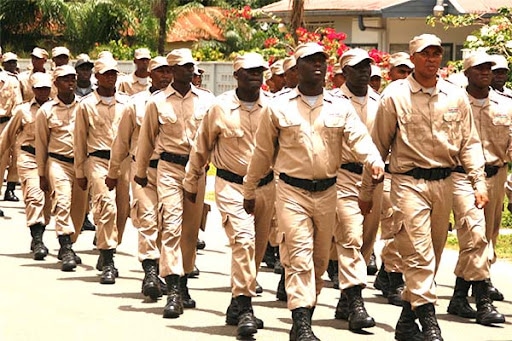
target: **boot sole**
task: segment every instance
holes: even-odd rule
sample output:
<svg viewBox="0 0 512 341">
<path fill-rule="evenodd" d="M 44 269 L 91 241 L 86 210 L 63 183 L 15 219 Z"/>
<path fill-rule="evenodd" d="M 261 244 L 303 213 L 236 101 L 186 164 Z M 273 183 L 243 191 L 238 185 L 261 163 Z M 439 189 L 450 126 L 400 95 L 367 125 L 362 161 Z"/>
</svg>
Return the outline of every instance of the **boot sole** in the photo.
<svg viewBox="0 0 512 341">
<path fill-rule="evenodd" d="M 100 279 L 100 284 L 104 284 L 108 285 L 115 284 L 115 279 L 111 280 L 110 279 L 106 280 Z"/>
<path fill-rule="evenodd" d="M 151 287 L 147 287 L 143 289 L 143 292 L 144 296 L 149 297 L 153 300 L 155 301 L 159 298 L 157 297 L 162 297 L 162 294 L 159 287 L 157 286 L 153 286 Z"/>
<path fill-rule="evenodd" d="M 62 265 L 61 267 L 61 271 L 66 272 L 70 272 L 77 268 L 76 262 L 75 264 Z"/>
<path fill-rule="evenodd" d="M 476 322 L 479 324 L 487 326 L 490 326 L 494 324 L 500 324 L 505 323 L 505 318 L 495 318 L 497 319 L 485 320 L 477 320 Z"/>
<path fill-rule="evenodd" d="M 375 325 L 376 325 L 374 320 L 366 320 L 368 321 L 364 321 L 356 323 L 351 323 L 349 320 L 349 330 L 353 330 L 351 331 L 358 330 L 362 330 L 360 329 L 375 327 Z"/>
<path fill-rule="evenodd" d="M 171 319 L 178 318 L 181 314 L 178 312 L 168 312 L 164 311 L 163 316 L 163 318 L 173 318 Z"/>
<path fill-rule="evenodd" d="M 226 325 L 237 326 L 238 324 L 238 318 L 230 317 L 226 317 Z M 262 319 L 256 318 L 256 323 L 257 329 L 264 329 L 264 324 Z"/>
<path fill-rule="evenodd" d="M 246 326 L 248 327 L 238 328 L 237 331 L 238 336 L 247 337 L 257 333 L 257 326 Z"/>
</svg>

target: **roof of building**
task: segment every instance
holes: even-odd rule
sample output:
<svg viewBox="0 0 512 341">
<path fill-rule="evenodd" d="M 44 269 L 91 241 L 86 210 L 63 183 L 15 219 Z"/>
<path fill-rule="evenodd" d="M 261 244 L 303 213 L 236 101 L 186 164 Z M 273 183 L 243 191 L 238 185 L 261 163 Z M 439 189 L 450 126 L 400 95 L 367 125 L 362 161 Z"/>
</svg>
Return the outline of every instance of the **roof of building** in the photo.
<svg viewBox="0 0 512 341">
<path fill-rule="evenodd" d="M 305 12 L 325 12 L 322 14 L 353 15 L 380 15 L 388 17 L 403 15 L 406 9 L 412 12 L 419 10 L 423 12 L 426 8 L 430 15 L 433 8 L 436 4 L 437 0 L 345 0 L 341 1 L 337 0 L 304 0 Z M 488 13 L 496 13 L 498 8 L 512 5 L 510 0 L 444 0 L 444 4 L 447 9 L 446 13 L 454 14 L 473 13 L 483 14 Z M 289 0 L 282 0 L 263 7 L 263 11 L 277 13 L 290 11 L 293 2 Z"/>
<path fill-rule="evenodd" d="M 166 42 L 170 43 L 179 42 L 192 42 L 202 40 L 211 40 L 226 41 L 222 31 L 216 24 L 216 18 L 224 16 L 223 15 L 222 9 L 214 7 L 206 7 L 202 8 L 195 8 L 185 12 L 184 14 L 178 17 L 173 25 L 169 27 L 166 38 Z"/>
</svg>

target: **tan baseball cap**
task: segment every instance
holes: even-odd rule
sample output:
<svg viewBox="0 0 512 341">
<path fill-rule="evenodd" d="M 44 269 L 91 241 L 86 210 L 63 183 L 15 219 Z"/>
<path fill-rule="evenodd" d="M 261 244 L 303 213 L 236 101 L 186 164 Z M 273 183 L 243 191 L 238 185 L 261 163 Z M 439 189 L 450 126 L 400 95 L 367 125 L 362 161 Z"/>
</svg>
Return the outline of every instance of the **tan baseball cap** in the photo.
<svg viewBox="0 0 512 341">
<path fill-rule="evenodd" d="M 431 34 L 421 34 L 423 35 L 415 36 L 409 43 L 409 51 L 410 55 L 414 54 L 415 53 L 423 51 L 426 48 L 430 46 L 434 46 L 439 47 L 442 52 L 443 48 L 441 44 L 441 39 L 435 35 Z"/>
<path fill-rule="evenodd" d="M 40 72 L 36 72 L 31 75 L 30 79 L 32 86 L 32 88 L 41 88 L 45 87 L 50 88 L 52 87 L 52 81 L 51 76 L 47 73 Z"/>
<path fill-rule="evenodd" d="M 109 58 L 114 59 L 112 52 L 111 52 L 107 50 L 103 50 L 105 51 L 101 51 L 98 55 L 98 59 Z"/>
<path fill-rule="evenodd" d="M 70 65 L 63 65 L 54 69 L 53 74 L 53 78 L 54 82 L 58 77 L 61 77 L 69 75 L 76 75 L 76 71 L 75 68 Z"/>
<path fill-rule="evenodd" d="M 353 66 L 365 60 L 369 60 L 372 64 L 375 61 L 371 58 L 366 50 L 359 48 L 354 48 L 348 50 L 343 53 L 339 60 L 340 67 L 343 69 L 346 66 Z"/>
<path fill-rule="evenodd" d="M 180 66 L 191 63 L 195 65 L 198 62 L 193 58 L 191 50 L 187 48 L 178 48 L 180 49 L 175 49 L 173 50 L 166 56 L 168 64 L 171 66 L 178 65 Z"/>
<path fill-rule="evenodd" d="M 37 47 L 35 47 L 32 51 L 31 55 L 37 58 L 41 58 L 48 59 L 49 57 L 49 56 L 48 52 L 44 49 Z"/>
<path fill-rule="evenodd" d="M 105 57 L 99 59 L 94 62 L 94 73 L 101 74 L 102 74 L 108 71 L 113 70 L 118 72 L 118 64 L 116 60 L 112 58 Z"/>
<path fill-rule="evenodd" d="M 194 65 L 194 75 L 198 76 L 202 75 L 205 71 L 204 69 L 200 68 L 196 65 Z"/>
<path fill-rule="evenodd" d="M 494 54 L 496 55 L 491 55 L 492 58 L 495 63 L 493 67 L 492 65 L 492 70 L 503 69 L 510 70 L 508 62 L 506 58 L 502 55 Z"/>
<path fill-rule="evenodd" d="M 282 75 L 284 74 L 283 61 L 284 60 L 279 60 L 270 65 L 270 71 L 271 71 L 273 75 Z"/>
<path fill-rule="evenodd" d="M 315 42 L 309 42 L 307 43 L 303 43 L 298 46 L 295 51 L 294 56 L 296 60 L 310 56 L 319 53 L 323 54 L 326 58 L 329 58 L 329 55 L 325 52 L 324 47 Z"/>
<path fill-rule="evenodd" d="M 382 73 L 380 67 L 379 67 L 375 65 L 371 65 L 371 73 L 370 77 L 372 77 L 377 76 L 382 78 Z"/>
<path fill-rule="evenodd" d="M 94 65 L 94 64 L 88 55 L 84 53 L 77 55 L 77 60 L 75 64 L 75 69 L 82 65 L 88 65 L 92 68 Z"/>
<path fill-rule="evenodd" d="M 149 49 L 145 48 L 138 48 L 140 49 L 136 49 L 134 53 L 134 58 L 137 59 L 151 59 L 151 55 Z"/>
<path fill-rule="evenodd" d="M 165 66 L 169 66 L 165 57 L 161 56 L 158 56 L 154 58 L 149 62 L 149 71 L 152 71 L 160 67 Z"/>
<path fill-rule="evenodd" d="M 18 59 L 17 55 L 14 53 L 10 52 L 6 52 L 2 57 L 2 62 L 5 62 L 3 63 L 10 61 L 17 61 Z"/>
<path fill-rule="evenodd" d="M 242 68 L 247 69 L 257 68 L 261 67 L 268 71 L 269 67 L 267 62 L 266 62 L 261 54 L 253 52 L 249 52 L 242 55 L 237 55 L 234 61 L 233 67 L 235 72 Z"/>
<path fill-rule="evenodd" d="M 334 75 L 339 74 L 343 74 L 343 71 L 339 63 L 335 63 L 332 70 L 332 74 Z"/>
<path fill-rule="evenodd" d="M 493 66 L 497 64 L 496 63 L 491 55 L 488 54 L 484 52 L 478 52 L 470 54 L 468 57 L 467 56 L 464 60 L 463 65 L 464 72 L 465 71 L 472 67 L 487 63 L 490 63 L 492 67 Z"/>
<path fill-rule="evenodd" d="M 410 61 L 410 56 L 408 53 L 404 52 L 396 52 L 390 56 L 389 61 L 390 68 L 395 67 L 400 65 L 404 65 L 410 68 L 414 68 L 414 64 Z"/>
<path fill-rule="evenodd" d="M 52 50 L 52 58 L 62 55 L 70 56 L 70 52 L 69 49 L 63 46 L 57 46 L 59 47 L 54 47 Z"/>
<path fill-rule="evenodd" d="M 296 60 L 294 56 L 288 56 L 290 57 L 286 57 L 283 62 L 283 68 L 284 72 L 286 72 L 292 68 L 296 66 Z"/>
</svg>

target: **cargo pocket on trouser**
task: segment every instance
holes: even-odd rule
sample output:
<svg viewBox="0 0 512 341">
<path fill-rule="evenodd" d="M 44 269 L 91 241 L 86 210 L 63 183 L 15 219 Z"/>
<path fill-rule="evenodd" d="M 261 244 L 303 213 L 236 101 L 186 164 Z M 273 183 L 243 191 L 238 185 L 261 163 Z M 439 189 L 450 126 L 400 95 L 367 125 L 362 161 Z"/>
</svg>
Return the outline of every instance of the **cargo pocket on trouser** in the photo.
<svg viewBox="0 0 512 341">
<path fill-rule="evenodd" d="M 414 242 L 412 239 L 409 227 L 404 220 L 399 221 L 395 221 L 391 229 L 393 232 L 397 248 L 402 257 L 410 256 L 417 252 Z"/>
<path fill-rule="evenodd" d="M 142 223 L 140 219 L 139 218 L 139 200 L 137 199 L 133 199 L 132 204 L 130 210 L 130 217 L 132 221 L 133 226 L 137 228 L 142 227 Z"/>
</svg>

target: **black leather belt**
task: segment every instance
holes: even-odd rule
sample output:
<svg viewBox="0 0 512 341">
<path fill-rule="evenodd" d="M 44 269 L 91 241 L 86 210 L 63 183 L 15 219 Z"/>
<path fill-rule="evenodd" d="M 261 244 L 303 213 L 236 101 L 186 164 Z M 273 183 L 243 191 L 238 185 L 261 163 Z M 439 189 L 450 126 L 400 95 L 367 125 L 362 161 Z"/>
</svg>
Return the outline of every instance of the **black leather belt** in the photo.
<svg viewBox="0 0 512 341">
<path fill-rule="evenodd" d="M 0 117 L 0 124 L 7 122 L 11 119 L 11 116 L 4 116 Z"/>
<path fill-rule="evenodd" d="M 239 184 L 243 184 L 243 177 L 237 174 L 227 170 L 221 169 L 217 169 L 216 174 L 219 177 L 225 180 L 230 182 Z M 259 181 L 258 186 L 259 187 L 260 187 L 264 186 L 273 181 L 274 177 L 274 176 L 273 172 L 270 172 L 263 178 Z"/>
<path fill-rule="evenodd" d="M 484 172 L 485 170 L 486 178 L 490 178 L 495 176 L 501 168 L 507 165 L 506 163 L 502 165 L 504 166 L 495 166 L 485 165 Z M 466 174 L 466 172 L 463 167 L 459 165 L 452 171 L 456 172 Z"/>
<path fill-rule="evenodd" d="M 280 173 L 279 178 L 289 185 L 306 190 L 312 192 L 316 192 L 323 191 L 331 187 L 336 183 L 336 177 L 324 179 L 316 180 L 302 179 L 289 176 L 284 173 Z"/>
<path fill-rule="evenodd" d="M 156 169 L 158 165 L 159 159 L 154 159 L 150 160 L 149 166 L 150 168 L 154 168 Z M 136 159 L 135 161 L 135 156 L 132 155 L 132 159 L 135 163 Z"/>
<path fill-rule="evenodd" d="M 385 164 L 385 168 L 384 169 L 386 173 L 391 174 L 389 167 L 389 164 Z"/>
<path fill-rule="evenodd" d="M 51 152 L 47 154 L 49 155 L 49 156 L 63 162 L 69 163 L 73 164 L 74 162 L 74 158 L 67 157 L 63 155 Z"/>
<path fill-rule="evenodd" d="M 348 170 L 350 172 L 360 175 L 363 173 L 363 165 L 359 163 L 346 163 L 348 164 L 343 164 L 339 167 L 342 169 Z"/>
<path fill-rule="evenodd" d="M 97 150 L 89 154 L 89 156 L 93 156 L 107 160 L 110 160 L 110 150 Z"/>
<path fill-rule="evenodd" d="M 161 159 L 165 161 L 181 165 L 185 167 L 189 159 L 189 155 L 182 155 L 171 153 L 166 152 L 162 152 L 160 155 Z"/>
<path fill-rule="evenodd" d="M 33 155 L 35 155 L 35 147 L 28 145 L 23 145 L 21 146 L 21 150 L 22 150 L 29 153 Z"/>
<path fill-rule="evenodd" d="M 411 176 L 416 179 L 423 179 L 429 181 L 441 180 L 446 178 L 450 176 L 452 171 L 452 168 L 433 168 L 429 169 L 421 168 L 413 168 L 413 169 L 403 174 Z"/>
</svg>

